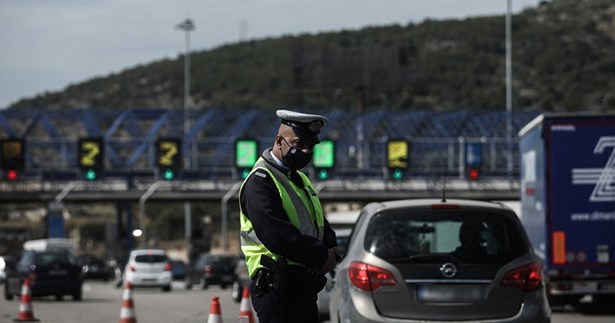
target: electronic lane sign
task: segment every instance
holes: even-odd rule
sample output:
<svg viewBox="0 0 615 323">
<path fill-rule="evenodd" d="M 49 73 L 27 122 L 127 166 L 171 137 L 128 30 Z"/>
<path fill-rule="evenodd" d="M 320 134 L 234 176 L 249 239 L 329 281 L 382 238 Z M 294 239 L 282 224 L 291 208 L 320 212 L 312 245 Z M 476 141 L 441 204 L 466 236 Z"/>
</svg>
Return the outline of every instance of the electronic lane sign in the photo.
<svg viewBox="0 0 615 323">
<path fill-rule="evenodd" d="M 393 179 L 397 180 L 401 180 L 405 177 L 405 173 L 408 167 L 409 161 L 409 143 L 405 140 L 400 140 L 396 139 L 387 141 L 386 146 L 386 164 L 390 174 Z"/>
<path fill-rule="evenodd" d="M 465 162 L 466 176 L 469 180 L 474 181 L 480 179 L 481 168 L 482 164 L 482 143 L 465 143 Z"/>
<path fill-rule="evenodd" d="M 79 141 L 79 157 L 79 165 L 83 172 L 86 180 L 94 180 L 100 177 L 100 173 L 104 167 L 104 146 L 102 138 L 81 138 Z"/>
<path fill-rule="evenodd" d="M 259 156 L 258 149 L 258 142 L 253 139 L 238 139 L 235 143 L 235 165 L 242 179 L 245 179 L 256 162 Z"/>
<path fill-rule="evenodd" d="M 171 138 L 160 138 L 157 142 L 156 148 L 157 154 L 157 163 L 161 177 L 166 180 L 172 180 L 176 178 L 181 166 L 181 142 L 179 139 Z"/>
<path fill-rule="evenodd" d="M 317 175 L 320 180 L 324 180 L 328 179 L 331 175 L 331 171 L 335 166 L 335 142 L 331 140 L 322 140 L 320 143 L 314 146 L 313 153 L 312 164 Z"/>
<path fill-rule="evenodd" d="M 17 180 L 19 176 L 19 172 L 25 168 L 25 162 L 24 158 L 25 144 L 24 140 L 20 139 L 2 139 L 0 142 L 0 168 L 3 170 L 5 177 L 8 181 L 13 181 Z"/>
</svg>

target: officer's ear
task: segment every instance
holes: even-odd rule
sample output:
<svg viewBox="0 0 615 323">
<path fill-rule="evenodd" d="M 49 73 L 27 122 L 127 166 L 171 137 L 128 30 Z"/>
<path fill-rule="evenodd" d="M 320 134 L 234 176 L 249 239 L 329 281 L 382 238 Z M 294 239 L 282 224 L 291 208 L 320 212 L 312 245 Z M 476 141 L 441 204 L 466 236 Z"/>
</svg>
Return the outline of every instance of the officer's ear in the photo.
<svg viewBox="0 0 615 323">
<path fill-rule="evenodd" d="M 275 137 L 274 144 L 275 142 L 275 148 L 281 147 L 283 139 L 283 137 L 279 134 L 278 133 Z"/>
</svg>

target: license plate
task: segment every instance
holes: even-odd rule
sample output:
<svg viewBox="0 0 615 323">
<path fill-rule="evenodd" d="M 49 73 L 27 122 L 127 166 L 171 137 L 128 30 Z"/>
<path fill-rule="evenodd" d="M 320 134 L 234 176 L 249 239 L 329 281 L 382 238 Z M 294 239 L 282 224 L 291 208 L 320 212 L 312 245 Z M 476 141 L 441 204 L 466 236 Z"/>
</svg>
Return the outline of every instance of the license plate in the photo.
<svg viewBox="0 0 615 323">
<path fill-rule="evenodd" d="M 483 300 L 484 296 L 484 287 L 480 285 L 454 285 L 422 284 L 417 285 L 417 299 L 421 302 L 432 302 L 436 303 L 447 302 L 475 302 Z"/>
<path fill-rule="evenodd" d="M 65 276 L 67 275 L 67 271 L 65 270 L 61 270 L 61 269 L 59 270 L 50 270 L 49 273 L 50 276 Z"/>
<path fill-rule="evenodd" d="M 223 282 L 231 282 L 233 281 L 233 277 L 231 276 L 223 276 L 222 279 Z"/>
</svg>

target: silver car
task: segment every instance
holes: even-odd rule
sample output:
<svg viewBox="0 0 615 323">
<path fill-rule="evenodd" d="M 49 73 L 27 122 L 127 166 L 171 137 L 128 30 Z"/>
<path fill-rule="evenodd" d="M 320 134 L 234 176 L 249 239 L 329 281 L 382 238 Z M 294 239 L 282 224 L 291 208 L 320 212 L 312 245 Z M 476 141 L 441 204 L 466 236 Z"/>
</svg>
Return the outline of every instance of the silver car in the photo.
<svg viewBox="0 0 615 323">
<path fill-rule="evenodd" d="M 425 321 L 448 322 L 551 322 L 551 311 L 546 298 L 541 260 L 536 256 L 521 224 L 514 212 L 503 204 L 464 200 L 443 200 L 431 199 L 395 201 L 369 204 L 364 207 L 350 238 L 345 258 L 338 264 L 330 305 L 331 322 L 421 322 Z"/>
</svg>

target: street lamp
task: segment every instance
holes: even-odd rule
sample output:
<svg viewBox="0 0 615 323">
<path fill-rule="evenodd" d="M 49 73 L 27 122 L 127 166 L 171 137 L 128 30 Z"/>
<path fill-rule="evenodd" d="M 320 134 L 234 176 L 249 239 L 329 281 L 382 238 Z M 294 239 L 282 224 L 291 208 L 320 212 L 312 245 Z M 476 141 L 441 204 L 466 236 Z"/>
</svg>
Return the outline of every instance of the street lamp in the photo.
<svg viewBox="0 0 615 323">
<path fill-rule="evenodd" d="M 511 12 L 512 0 L 507 0 L 506 27 L 506 135 L 508 148 L 507 165 L 507 173 L 510 181 L 512 177 L 513 162 L 512 145 L 512 69 L 512 41 L 511 18 Z"/>
<path fill-rule="evenodd" d="M 186 115 L 186 110 L 190 103 L 190 31 L 192 31 L 196 28 L 191 19 L 187 19 L 175 27 L 185 31 L 186 43 L 186 50 L 184 62 L 184 90 L 183 113 L 183 120 L 184 136 L 186 136 L 188 131 L 188 125 Z"/>
<path fill-rule="evenodd" d="M 185 31 L 186 39 L 186 51 L 184 63 L 184 98 L 182 114 L 183 120 L 183 127 L 184 139 L 183 141 L 184 147 L 188 148 L 188 140 L 187 140 L 189 128 L 186 112 L 187 109 L 190 104 L 190 31 L 192 31 L 196 28 L 191 19 L 186 19 L 185 21 L 177 25 L 176 28 L 180 29 Z M 185 226 L 186 248 L 188 258 L 190 258 L 191 252 L 191 246 L 190 242 L 191 238 L 191 224 L 192 220 L 191 213 L 191 203 L 185 200 L 184 205 Z M 188 149 L 184 149 L 184 167 L 189 169 L 189 158 Z"/>
</svg>

